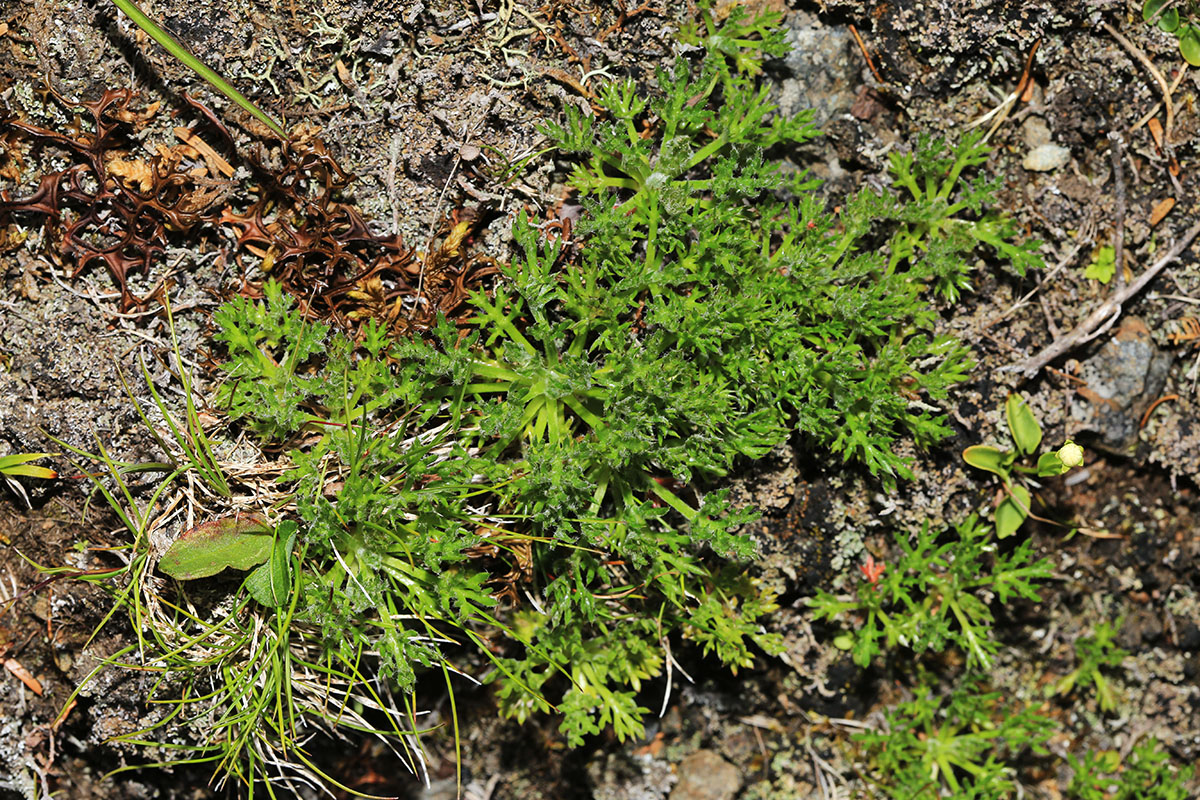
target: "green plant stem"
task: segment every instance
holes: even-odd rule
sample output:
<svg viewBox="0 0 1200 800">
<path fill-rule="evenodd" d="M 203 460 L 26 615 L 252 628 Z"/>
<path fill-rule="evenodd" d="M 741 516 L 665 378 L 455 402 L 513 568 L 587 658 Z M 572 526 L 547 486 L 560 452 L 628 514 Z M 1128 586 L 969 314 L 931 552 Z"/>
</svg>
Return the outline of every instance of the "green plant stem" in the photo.
<svg viewBox="0 0 1200 800">
<path fill-rule="evenodd" d="M 170 54 L 202 77 L 212 86 L 263 123 L 281 138 L 288 139 L 287 134 L 282 127 L 235 88 L 202 62 L 156 23 L 140 10 L 138 6 L 130 0 L 112 0 L 113 4 L 129 17 L 135 24 L 149 35 Z"/>
</svg>

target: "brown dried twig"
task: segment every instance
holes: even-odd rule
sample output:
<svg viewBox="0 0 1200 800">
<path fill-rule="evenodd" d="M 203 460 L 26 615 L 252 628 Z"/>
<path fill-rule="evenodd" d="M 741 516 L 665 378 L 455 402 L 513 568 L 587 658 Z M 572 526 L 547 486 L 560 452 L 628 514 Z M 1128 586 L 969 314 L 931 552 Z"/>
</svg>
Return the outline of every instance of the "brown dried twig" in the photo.
<svg viewBox="0 0 1200 800">
<path fill-rule="evenodd" d="M 1114 249 L 1115 277 L 1112 291 L 1118 295 L 1123 289 L 1125 282 L 1124 255 L 1124 230 L 1126 211 L 1126 191 L 1123 168 L 1124 156 L 1122 136 L 1118 131 L 1111 131 L 1108 135 L 1113 170 L 1114 190 L 1116 205 L 1116 218 L 1114 230 Z"/>
<path fill-rule="evenodd" d="M 1102 303 L 1065 335 L 1057 338 L 1036 355 L 1019 364 L 1001 368 L 1002 371 L 1018 371 L 1026 378 L 1032 378 L 1045 366 L 1077 345 L 1091 340 L 1107 331 L 1119 317 L 1124 303 L 1136 295 L 1168 265 L 1178 259 L 1200 233 L 1200 221 L 1185 232 L 1168 253 L 1146 270 L 1134 281 L 1119 292 L 1115 291 Z"/>
<path fill-rule="evenodd" d="M 1166 114 L 1164 142 L 1168 149 L 1171 144 L 1171 135 L 1174 123 L 1174 110 L 1171 98 L 1171 90 L 1165 78 L 1140 48 L 1106 22 L 1101 24 L 1109 34 L 1115 39 L 1138 61 L 1144 66 L 1158 84 L 1161 91 Z"/>
</svg>

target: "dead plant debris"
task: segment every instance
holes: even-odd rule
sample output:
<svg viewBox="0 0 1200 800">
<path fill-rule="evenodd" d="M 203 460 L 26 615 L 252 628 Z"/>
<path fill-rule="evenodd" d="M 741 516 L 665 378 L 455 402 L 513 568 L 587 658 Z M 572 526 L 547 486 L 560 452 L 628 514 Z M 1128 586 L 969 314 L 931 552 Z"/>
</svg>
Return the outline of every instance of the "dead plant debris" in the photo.
<svg viewBox="0 0 1200 800">
<path fill-rule="evenodd" d="M 376 234 L 354 205 L 343 200 L 355 178 L 342 168 L 320 138 L 310 135 L 255 148 L 249 158 L 238 158 L 231 135 L 211 112 L 189 97 L 187 102 L 202 115 L 199 127 L 173 127 L 177 144 L 157 144 L 152 153 L 136 138 L 160 110 L 159 102 L 139 108 L 130 89 L 108 90 L 97 101 L 74 103 L 47 87 L 45 99 L 68 111 L 84 111 L 62 132 L 44 128 L 6 111 L 0 117 L 0 141 L 5 145 L 0 177 L 16 182 L 26 169 L 23 147 L 52 149 L 72 162 L 65 168 L 43 174 L 31 195 L 17 198 L 0 191 L 0 228 L 7 242 L 21 243 L 20 225 L 40 224 L 55 260 L 66 259 L 72 280 L 102 262 L 121 291 L 120 311 L 145 310 L 157 301 L 162 285 L 139 297 L 130 287 L 130 275 L 149 275 L 157 258 L 179 237 L 217 247 L 249 273 L 252 265 L 279 281 L 312 317 L 352 329 L 375 317 L 397 336 L 431 329 L 440 313 L 453 321 L 463 318 L 471 291 L 498 270 L 493 260 L 472 254 L 467 244 L 487 214 L 480 210 L 457 211 L 420 256 L 397 236 Z M 251 297 L 260 295 L 261 281 L 245 277 L 236 291 Z M 239 181 L 235 165 L 240 165 L 251 178 Z M 200 132 L 215 134 L 215 147 Z"/>
</svg>

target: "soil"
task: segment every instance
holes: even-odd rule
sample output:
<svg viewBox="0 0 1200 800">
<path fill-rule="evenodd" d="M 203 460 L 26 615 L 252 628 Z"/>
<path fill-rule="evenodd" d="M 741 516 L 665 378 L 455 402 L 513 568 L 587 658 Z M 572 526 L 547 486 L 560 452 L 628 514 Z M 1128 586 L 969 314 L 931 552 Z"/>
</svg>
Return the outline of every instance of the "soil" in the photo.
<svg viewBox="0 0 1200 800">
<path fill-rule="evenodd" d="M 1199 395 L 1200 351 L 1185 319 L 1200 317 L 1200 265 L 1195 244 L 1123 309 L 1120 322 L 1027 380 L 1011 369 L 1073 326 L 1114 289 L 1083 274 L 1098 248 L 1114 242 L 1118 193 L 1107 134 L 1124 138 L 1125 266 L 1136 276 L 1171 246 L 1197 215 L 1197 70 L 1188 71 L 1173 37 L 1141 23 L 1140 4 L 1118 0 L 954 0 L 936 3 L 750 0 L 746 6 L 784 10 L 793 52 L 768 68 L 783 114 L 813 107 L 827 136 L 787 157 L 823 178 L 830 201 L 864 183 L 880 184 L 889 153 L 911 147 L 918 134 L 959 135 L 970 126 L 995 127 L 988 170 L 1002 178 L 1001 204 L 1026 235 L 1042 240 L 1047 272 L 1022 276 L 987 263 L 978 266 L 973 292 L 942 319 L 942 327 L 973 346 L 978 364 L 946 409 L 955 435 L 915 458 L 916 476 L 888 494 L 865 474 L 814 456 L 800 440 L 746 469 L 735 489 L 764 513 L 746 532 L 761 546 L 755 570 L 783 599 L 770 625 L 786 636 L 787 652 L 733 678 L 696 653 L 677 653 L 694 682 L 676 680 L 661 717 L 652 716 L 643 742 L 599 738 L 576 750 L 565 750 L 552 721 L 502 722 L 487 690 L 464 685 L 456 698 L 463 727 L 461 793 L 475 800 L 510 798 L 788 798 L 869 796 L 847 734 L 903 697 L 903 674 L 858 669 L 809 618 L 804 601 L 818 587 L 849 586 L 865 553 L 885 554 L 892 529 L 951 524 L 990 505 L 996 487 L 959 457 L 968 444 L 1007 442 L 1002 403 L 1010 390 L 1027 397 L 1050 443 L 1075 437 L 1090 450 L 1084 469 L 1043 488 L 1049 510 L 1082 523 L 1077 533 L 1032 521 L 1025 528 L 1058 571 L 1037 602 L 998 605 L 1005 648 L 990 681 L 1011 697 L 1042 702 L 1064 731 L 1050 743 L 1053 755 L 1131 746 L 1154 735 L 1181 764 L 1200 760 Z M 475 246 L 503 258 L 514 213 L 561 209 L 567 165 L 546 155 L 537 124 L 586 101 L 597 80 L 622 74 L 646 81 L 680 49 L 674 36 L 695 11 L 686 3 L 481 1 L 158 0 L 143 5 L 198 56 L 287 122 L 319 135 L 355 181 L 346 194 L 380 242 L 395 235 L 423 253 L 468 209 L 486 209 Z M 26 495 L 0 490 L 0 656 L 37 679 L 39 696 L 9 668 L 0 674 L 0 798 L 238 797 L 239 787 L 211 788 L 206 768 L 107 772 L 157 760 L 154 750 L 112 746 L 110 737 L 147 726 L 161 713 L 143 703 L 152 677 L 132 670 L 104 669 L 73 699 L 100 659 L 135 640 L 119 614 L 94 638 L 109 597 L 89 581 L 49 576 L 38 568 L 112 569 L 124 529 L 88 496 L 79 468 L 60 456 L 57 482 L 22 481 Z M 119 462 L 160 458 L 124 387 L 141 397 L 140 362 L 169 385 L 169 332 L 158 304 L 128 306 L 103 264 L 81 272 L 33 231 L 25 241 L 0 241 L 0 453 L 62 451 L 43 432 L 86 451 L 101 445 Z M 93 103 L 109 89 L 132 88 L 138 110 L 161 101 L 139 136 L 146 148 L 177 145 L 176 126 L 210 130 L 183 92 L 214 108 L 244 155 L 262 147 L 262 128 L 216 95 L 105 3 L 45 0 L 0 5 L 0 94 L 9 108 L 48 130 L 67 130 L 71 120 L 44 92 Z M 175 234 L 146 274 L 130 274 L 130 290 L 140 298 L 168 285 L 185 360 L 206 389 L 208 313 L 238 287 L 250 262 L 235 255 L 229 228 L 197 239 Z M 449 799 L 460 792 L 449 735 L 427 736 L 431 782 L 425 788 L 375 742 L 351 737 L 314 744 L 326 769 L 369 794 Z M 1044 688 L 1073 667 L 1075 640 L 1117 618 L 1129 657 L 1113 677 L 1120 713 L 1104 715 L 1088 695 L 1046 698 Z M 62 168 L 52 147 L 14 157 L 14 139 L 0 139 L 0 174 L 10 197 L 27 197 L 45 171 Z M 1026 797 L 1060 798 L 1070 773 L 1035 757 L 1020 772 Z M 1163 89 L 1134 50 L 1170 83 L 1174 124 L 1164 133 Z M 450 712 L 436 681 L 422 697 L 436 723 Z M 664 706 L 662 683 L 645 689 L 642 705 Z M 162 534 L 171 537 L 189 522 L 176 514 Z"/>
</svg>

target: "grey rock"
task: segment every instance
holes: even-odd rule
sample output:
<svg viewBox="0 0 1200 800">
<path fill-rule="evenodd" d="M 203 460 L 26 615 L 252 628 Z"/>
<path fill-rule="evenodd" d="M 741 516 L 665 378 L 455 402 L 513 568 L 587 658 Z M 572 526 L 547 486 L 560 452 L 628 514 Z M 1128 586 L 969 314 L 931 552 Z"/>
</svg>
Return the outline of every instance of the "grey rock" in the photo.
<svg viewBox="0 0 1200 800">
<path fill-rule="evenodd" d="M 1044 144 L 1033 148 L 1027 153 L 1022 163 L 1025 169 L 1038 172 L 1047 172 L 1055 170 L 1069 162 L 1071 155 L 1070 149 L 1062 146 L 1051 144 Z"/>
<path fill-rule="evenodd" d="M 1098 352 L 1083 363 L 1080 373 L 1084 383 L 1077 391 L 1078 397 L 1071 409 L 1071 417 L 1081 425 L 1079 429 L 1096 434 L 1093 446 L 1120 455 L 1129 455 L 1137 443 L 1141 416 L 1162 391 L 1167 378 L 1172 357 L 1170 353 L 1158 350 L 1145 323 L 1137 317 L 1125 317 L 1116 333 Z"/>
<path fill-rule="evenodd" d="M 852 39 L 846 28 L 825 26 L 810 14 L 796 13 L 791 20 L 787 40 L 791 48 L 784 61 L 790 76 L 782 81 L 778 103 L 782 113 L 790 117 L 805 109 L 813 108 L 815 125 L 821 126 L 852 107 L 856 98 L 855 86 L 858 82 L 858 65 L 853 58 Z"/>
</svg>

